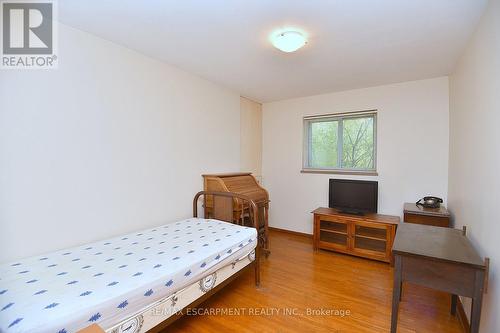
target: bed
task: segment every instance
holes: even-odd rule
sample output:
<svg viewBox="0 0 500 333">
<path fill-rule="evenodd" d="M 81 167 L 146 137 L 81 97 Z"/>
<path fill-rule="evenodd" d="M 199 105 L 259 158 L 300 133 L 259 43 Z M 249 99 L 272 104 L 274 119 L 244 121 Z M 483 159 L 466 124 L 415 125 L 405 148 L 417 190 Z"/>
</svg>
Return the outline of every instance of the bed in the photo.
<svg viewBox="0 0 500 333">
<path fill-rule="evenodd" d="M 208 192 L 198 192 L 193 201 L 193 218 L 187 219 L 97 242 L 0 265 L 0 333 L 37 332 L 73 333 L 92 324 L 98 324 L 105 332 L 119 333 L 123 332 L 134 333 L 163 328 L 181 314 L 183 309 L 204 299 L 224 285 L 244 269 L 254 266 L 256 286 L 259 282 L 259 246 L 256 228 L 235 224 L 227 216 L 231 213 L 234 200 L 247 200 L 253 208 L 252 218 L 256 226 L 257 209 L 252 201 L 243 196 L 232 193 Z M 210 195 L 216 204 L 214 219 L 197 218 L 198 198 L 202 196 Z"/>
</svg>

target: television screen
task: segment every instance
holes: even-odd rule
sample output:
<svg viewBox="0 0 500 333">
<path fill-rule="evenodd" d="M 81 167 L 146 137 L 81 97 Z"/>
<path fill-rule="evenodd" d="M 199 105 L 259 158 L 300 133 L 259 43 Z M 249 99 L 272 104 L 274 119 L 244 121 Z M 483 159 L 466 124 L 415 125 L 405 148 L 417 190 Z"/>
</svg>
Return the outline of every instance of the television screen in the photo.
<svg viewBox="0 0 500 333">
<path fill-rule="evenodd" d="M 372 181 L 350 180 L 340 179 L 329 179 L 329 207 L 338 209 L 344 212 L 357 214 L 368 213 L 376 213 L 378 204 L 378 181 Z"/>
</svg>

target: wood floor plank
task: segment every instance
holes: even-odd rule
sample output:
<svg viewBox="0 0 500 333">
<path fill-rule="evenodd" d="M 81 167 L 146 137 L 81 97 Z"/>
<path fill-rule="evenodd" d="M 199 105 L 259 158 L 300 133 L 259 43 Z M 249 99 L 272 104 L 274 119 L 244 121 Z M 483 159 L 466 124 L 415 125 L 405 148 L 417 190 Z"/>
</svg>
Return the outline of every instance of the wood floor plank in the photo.
<svg viewBox="0 0 500 333">
<path fill-rule="evenodd" d="M 384 333 L 389 332 L 390 326 L 392 291 L 392 269 L 388 264 L 325 251 L 313 252 L 311 238 L 271 230 L 272 253 L 268 259 L 262 259 L 262 287 L 254 288 L 252 270 L 246 273 L 227 286 L 200 306 L 204 309 L 214 311 L 224 309 L 240 310 L 240 315 L 186 315 L 164 330 L 165 333 L 188 332 L 212 333 L 229 332 L 289 332 Z M 405 285 L 400 309 L 398 333 L 463 333 L 458 318 L 449 314 L 450 298 L 448 294 L 412 285 Z M 350 310 L 349 315 L 321 314 L 321 310 Z"/>
</svg>

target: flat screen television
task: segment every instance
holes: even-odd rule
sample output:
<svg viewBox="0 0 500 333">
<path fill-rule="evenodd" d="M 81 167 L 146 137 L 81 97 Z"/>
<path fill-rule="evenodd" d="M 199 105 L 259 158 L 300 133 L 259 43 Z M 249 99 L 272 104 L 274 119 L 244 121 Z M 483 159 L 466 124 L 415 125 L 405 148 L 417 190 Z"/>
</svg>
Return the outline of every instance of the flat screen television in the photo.
<svg viewBox="0 0 500 333">
<path fill-rule="evenodd" d="M 367 213 L 377 213 L 378 201 L 378 181 L 372 181 L 350 180 L 342 179 L 329 179 L 329 207 L 339 209 L 341 212 L 360 215 Z"/>
</svg>

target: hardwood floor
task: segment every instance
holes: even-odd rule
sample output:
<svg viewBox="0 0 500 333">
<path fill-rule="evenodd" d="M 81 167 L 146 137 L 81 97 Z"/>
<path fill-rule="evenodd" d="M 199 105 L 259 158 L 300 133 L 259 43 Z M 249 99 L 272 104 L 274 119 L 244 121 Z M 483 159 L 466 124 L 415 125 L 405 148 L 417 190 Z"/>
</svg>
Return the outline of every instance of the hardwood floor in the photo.
<svg viewBox="0 0 500 333">
<path fill-rule="evenodd" d="M 271 231 L 270 236 L 272 253 L 268 259 L 262 259 L 262 286 L 255 289 L 253 271 L 248 271 L 202 304 L 196 311 L 212 311 L 212 315 L 185 315 L 162 332 L 329 332 L 343 333 L 352 332 L 358 333 L 389 332 L 390 326 L 392 288 L 392 268 L 387 264 L 325 251 L 313 252 L 311 238 L 275 231 Z M 449 314 L 450 298 L 447 294 L 412 285 L 405 285 L 400 309 L 398 331 L 402 333 L 419 332 L 461 333 L 462 329 L 458 318 Z M 332 310 L 349 311 L 349 315 L 341 316 L 341 313 L 321 314 L 321 310 Z M 218 311 L 228 311 L 224 315 Z M 314 309 L 313 314 L 307 309 Z"/>
</svg>

